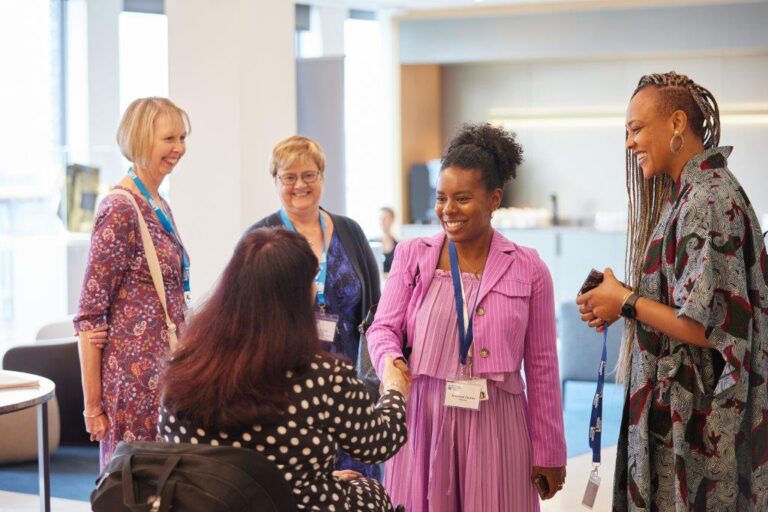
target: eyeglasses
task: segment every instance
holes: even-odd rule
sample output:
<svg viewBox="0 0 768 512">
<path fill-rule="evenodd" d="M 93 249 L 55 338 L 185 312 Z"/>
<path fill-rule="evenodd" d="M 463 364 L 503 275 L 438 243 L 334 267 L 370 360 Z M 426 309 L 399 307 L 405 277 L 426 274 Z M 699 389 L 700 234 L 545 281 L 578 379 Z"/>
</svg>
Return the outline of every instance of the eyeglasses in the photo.
<svg viewBox="0 0 768 512">
<path fill-rule="evenodd" d="M 290 186 L 295 185 L 299 178 L 299 175 L 291 173 L 286 174 L 278 174 L 277 177 L 283 185 Z M 316 182 L 321 173 L 320 171 L 305 171 L 300 174 L 301 180 L 306 183 L 312 183 Z"/>
</svg>

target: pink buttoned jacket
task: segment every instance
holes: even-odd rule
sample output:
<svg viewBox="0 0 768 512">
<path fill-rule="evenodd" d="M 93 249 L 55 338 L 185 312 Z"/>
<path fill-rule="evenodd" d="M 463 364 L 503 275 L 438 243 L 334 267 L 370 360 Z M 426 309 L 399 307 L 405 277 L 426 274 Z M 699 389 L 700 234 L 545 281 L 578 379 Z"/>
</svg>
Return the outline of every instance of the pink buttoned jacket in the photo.
<svg viewBox="0 0 768 512">
<path fill-rule="evenodd" d="M 473 317 L 475 374 L 486 375 L 509 373 L 519 375 L 523 364 L 529 409 L 529 424 L 532 444 L 533 466 L 560 467 L 566 464 L 566 455 L 556 341 L 555 305 L 552 281 L 548 269 L 535 250 L 517 245 L 494 231 Z M 375 367 L 381 377 L 386 354 L 402 358 L 403 329 L 410 346 L 413 337 L 416 315 L 434 276 L 446 234 L 442 232 L 431 237 L 412 239 L 398 243 L 392 267 L 379 303 L 374 322 L 367 332 L 368 348 Z"/>
</svg>

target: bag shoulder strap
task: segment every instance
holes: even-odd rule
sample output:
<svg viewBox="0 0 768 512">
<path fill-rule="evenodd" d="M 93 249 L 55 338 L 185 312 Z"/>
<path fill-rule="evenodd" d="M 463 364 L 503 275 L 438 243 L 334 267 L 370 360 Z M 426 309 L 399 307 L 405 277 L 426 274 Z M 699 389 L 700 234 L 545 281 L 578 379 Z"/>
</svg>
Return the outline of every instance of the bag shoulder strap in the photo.
<svg viewBox="0 0 768 512">
<path fill-rule="evenodd" d="M 160 265 L 155 246 L 151 238 L 147 224 L 135 199 L 130 192 L 120 189 L 114 189 L 108 194 L 118 194 L 128 198 L 136 210 L 143 245 L 153 283 L 157 293 L 164 312 L 168 335 L 169 345 L 172 351 L 176 348 L 178 341 L 176 333 L 177 328 L 171 319 L 168 310 L 165 290 Z"/>
</svg>

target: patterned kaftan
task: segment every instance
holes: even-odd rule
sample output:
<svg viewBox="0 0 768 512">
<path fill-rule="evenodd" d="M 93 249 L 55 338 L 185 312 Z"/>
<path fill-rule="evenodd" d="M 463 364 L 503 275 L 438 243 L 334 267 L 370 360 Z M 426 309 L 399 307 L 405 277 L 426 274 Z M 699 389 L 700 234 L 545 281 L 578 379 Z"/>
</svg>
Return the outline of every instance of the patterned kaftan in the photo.
<svg viewBox="0 0 768 512">
<path fill-rule="evenodd" d="M 709 149 L 690 160 L 675 185 L 647 249 L 640 286 L 640 295 L 677 308 L 677 315 L 689 317 L 705 326 L 707 338 L 714 348 L 706 349 L 677 341 L 639 322 L 633 346 L 628 394 L 618 447 L 613 510 L 661 511 L 755 512 L 768 510 L 768 325 L 768 260 L 758 221 L 745 193 L 726 166 L 731 147 Z"/>
<path fill-rule="evenodd" d="M 160 369 L 168 351 L 167 330 L 163 310 L 151 278 L 141 239 L 136 210 L 127 197 L 111 194 L 103 200 L 96 215 L 87 265 L 77 314 L 73 322 L 78 333 L 104 325 L 109 325 L 107 343 L 102 353 L 101 369 L 102 389 L 102 407 L 110 422 L 110 428 L 101 444 L 100 460 L 102 469 L 110 459 L 118 441 L 153 440 L 157 439 L 158 397 L 157 388 Z M 146 222 L 160 262 L 171 320 L 179 326 L 183 320 L 184 302 L 182 278 L 182 248 L 175 238 L 165 231 L 147 202 L 140 196 L 133 194 Z M 169 211 L 167 203 L 162 206 Z"/>
</svg>

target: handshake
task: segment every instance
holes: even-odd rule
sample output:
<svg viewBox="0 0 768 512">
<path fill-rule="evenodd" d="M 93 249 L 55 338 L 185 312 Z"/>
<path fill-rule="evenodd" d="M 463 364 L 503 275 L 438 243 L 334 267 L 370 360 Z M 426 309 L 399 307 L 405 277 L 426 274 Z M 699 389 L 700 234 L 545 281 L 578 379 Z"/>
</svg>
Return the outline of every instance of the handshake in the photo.
<svg viewBox="0 0 768 512">
<path fill-rule="evenodd" d="M 395 360 L 388 354 L 385 358 L 385 366 L 383 372 L 380 388 L 381 393 L 391 389 L 398 391 L 407 399 L 409 394 L 411 379 L 410 371 L 405 360 L 399 358 Z"/>
</svg>

